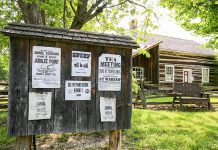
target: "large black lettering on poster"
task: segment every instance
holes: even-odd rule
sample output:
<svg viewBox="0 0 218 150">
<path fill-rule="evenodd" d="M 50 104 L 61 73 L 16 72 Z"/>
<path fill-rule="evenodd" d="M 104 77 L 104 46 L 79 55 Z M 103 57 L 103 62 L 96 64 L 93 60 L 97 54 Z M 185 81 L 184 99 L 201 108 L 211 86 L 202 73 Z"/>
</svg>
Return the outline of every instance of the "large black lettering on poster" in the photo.
<svg viewBox="0 0 218 150">
<path fill-rule="evenodd" d="M 98 70 L 99 68 L 98 79 L 98 90 L 101 91 L 121 91 L 121 57 L 120 55 L 110 54 L 102 54 L 99 58 L 99 63 Z"/>
<path fill-rule="evenodd" d="M 61 55 L 61 49 L 59 48 L 53 47 L 33 46 L 32 59 L 32 88 L 60 88 L 60 73 Z"/>
<path fill-rule="evenodd" d="M 90 76 L 91 74 L 91 52 L 74 51 L 72 51 L 72 68 L 71 75 L 74 76 Z"/>
</svg>

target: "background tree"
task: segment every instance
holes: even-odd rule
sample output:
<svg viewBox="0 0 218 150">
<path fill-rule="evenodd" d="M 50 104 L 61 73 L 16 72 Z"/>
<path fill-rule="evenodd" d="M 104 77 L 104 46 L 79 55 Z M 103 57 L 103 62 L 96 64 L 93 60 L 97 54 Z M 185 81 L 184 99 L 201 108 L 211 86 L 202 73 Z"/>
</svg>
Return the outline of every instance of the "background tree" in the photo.
<svg viewBox="0 0 218 150">
<path fill-rule="evenodd" d="M 210 39 L 209 43 L 207 45 L 213 48 L 214 48 L 218 49 L 218 1 L 216 0 L 160 0 L 160 5 L 161 5 L 173 11 L 173 16 L 179 24 L 187 30 L 192 31 L 196 34 L 199 35 L 206 37 L 209 37 Z"/>
<path fill-rule="evenodd" d="M 3 0 L 0 3 L 0 30 L 9 22 L 18 22 L 56 27 L 72 29 L 87 30 L 97 32 L 106 32 L 118 34 L 128 34 L 132 33 L 137 32 L 138 36 L 141 35 L 145 35 L 147 27 L 156 27 L 151 20 L 152 20 L 152 16 L 157 16 L 152 10 L 152 6 L 147 6 L 147 0 L 139 0 L 135 1 L 129 0 L 67 0 Z M 4 69 L 0 68 L 0 76 L 2 76 L 1 73 L 6 75 L 4 79 L 8 76 L 3 72 L 7 71 L 8 65 L 4 60 L 8 60 L 8 38 L 0 34 L 0 55 L 1 59 L 0 66 L 5 66 Z M 131 17 L 137 19 L 136 16 L 144 16 L 138 19 L 139 28 L 135 31 L 127 30 L 119 26 L 119 24 L 123 18 L 127 17 Z M 137 38 L 140 40 L 144 40 L 144 38 Z"/>
</svg>

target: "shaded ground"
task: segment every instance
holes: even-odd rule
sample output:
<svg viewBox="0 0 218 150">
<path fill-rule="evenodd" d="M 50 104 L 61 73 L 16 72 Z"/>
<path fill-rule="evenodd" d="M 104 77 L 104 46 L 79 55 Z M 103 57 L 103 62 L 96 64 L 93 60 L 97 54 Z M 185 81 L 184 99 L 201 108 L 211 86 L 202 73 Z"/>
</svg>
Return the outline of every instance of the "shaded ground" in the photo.
<svg viewBox="0 0 218 150">
<path fill-rule="evenodd" d="M 36 136 L 37 144 L 37 149 L 42 150 L 46 150 L 61 149 L 66 150 L 85 149 L 107 149 L 108 147 L 108 139 L 109 141 L 108 133 L 104 132 L 100 132 L 102 133 L 81 133 L 75 134 L 70 133 L 58 134 L 54 134 L 46 135 Z"/>
<path fill-rule="evenodd" d="M 178 104 L 174 106 L 176 107 L 172 108 L 172 104 L 160 104 L 162 105 L 158 104 L 160 105 L 147 105 L 147 109 L 155 110 L 159 110 L 174 111 L 179 111 L 180 109 Z M 197 111 L 208 111 L 207 108 L 207 106 L 203 105 L 190 104 L 187 104 L 183 105 L 183 111 L 193 112 L 194 110 L 194 112 Z M 217 111 L 218 109 L 218 104 L 212 104 L 210 112 L 211 111 Z M 136 107 L 136 108 L 143 109 L 143 106 L 141 105 L 137 106 Z"/>
</svg>

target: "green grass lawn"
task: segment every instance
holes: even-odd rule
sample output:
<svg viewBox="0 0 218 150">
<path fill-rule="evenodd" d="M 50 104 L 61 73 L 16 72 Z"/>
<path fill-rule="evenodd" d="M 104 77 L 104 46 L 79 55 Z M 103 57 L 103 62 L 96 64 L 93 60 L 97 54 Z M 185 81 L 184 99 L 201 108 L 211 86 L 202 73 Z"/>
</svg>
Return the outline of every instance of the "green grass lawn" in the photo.
<svg viewBox="0 0 218 150">
<path fill-rule="evenodd" d="M 172 102 L 173 98 L 171 97 L 167 97 L 153 98 L 149 98 L 148 96 L 147 101 L 148 102 Z M 210 98 L 211 102 L 218 102 L 218 97 L 212 97 Z"/>
<path fill-rule="evenodd" d="M 160 111 L 137 109 L 133 109 L 132 122 L 132 129 L 124 131 L 124 134 L 126 139 L 122 141 L 123 147 L 127 148 L 138 149 L 166 149 L 189 150 L 200 149 L 204 150 L 208 149 L 218 149 L 218 112 L 185 112 L 171 111 L 173 112 L 165 111 Z"/>
<path fill-rule="evenodd" d="M 7 110 L 5 109 L 0 109 L 0 150 L 2 149 L 3 150 L 8 150 L 12 149 L 13 145 L 14 141 L 15 143 L 15 138 L 13 137 L 9 137 L 7 134 Z"/>
</svg>

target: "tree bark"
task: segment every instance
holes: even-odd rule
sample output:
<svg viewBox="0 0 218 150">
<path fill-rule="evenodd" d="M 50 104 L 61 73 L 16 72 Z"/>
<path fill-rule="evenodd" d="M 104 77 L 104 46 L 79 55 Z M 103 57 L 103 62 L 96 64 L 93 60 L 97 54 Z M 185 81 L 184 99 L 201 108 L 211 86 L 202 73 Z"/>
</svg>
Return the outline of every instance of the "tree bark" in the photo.
<svg viewBox="0 0 218 150">
<path fill-rule="evenodd" d="M 23 16 L 25 23 L 31 24 L 44 25 L 45 25 L 45 16 L 44 11 L 40 9 L 39 5 L 35 3 L 28 3 L 23 0 L 18 0 L 18 3 L 21 10 L 23 14 Z"/>
</svg>

